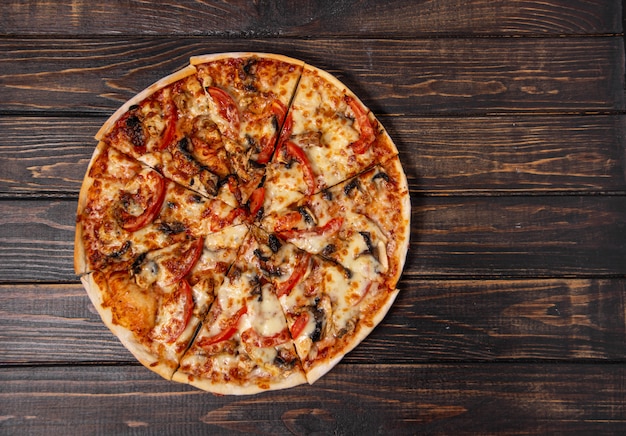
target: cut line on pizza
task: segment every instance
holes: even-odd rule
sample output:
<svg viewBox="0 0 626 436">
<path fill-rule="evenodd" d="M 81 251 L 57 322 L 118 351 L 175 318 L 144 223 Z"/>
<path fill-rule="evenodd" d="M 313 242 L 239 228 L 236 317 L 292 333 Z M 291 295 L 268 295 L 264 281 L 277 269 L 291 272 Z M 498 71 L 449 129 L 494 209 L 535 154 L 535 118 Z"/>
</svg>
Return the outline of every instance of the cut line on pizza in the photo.
<svg viewBox="0 0 626 436">
<path fill-rule="evenodd" d="M 225 53 L 192 57 L 188 66 L 141 91 L 118 109 L 96 133 L 97 143 L 82 184 L 77 208 L 74 268 L 104 323 L 141 364 L 165 378 L 223 395 L 246 395 L 316 382 L 371 333 L 392 307 L 409 246 L 411 205 L 407 180 L 394 143 L 372 112 L 333 75 L 296 59 L 268 53 Z"/>
</svg>

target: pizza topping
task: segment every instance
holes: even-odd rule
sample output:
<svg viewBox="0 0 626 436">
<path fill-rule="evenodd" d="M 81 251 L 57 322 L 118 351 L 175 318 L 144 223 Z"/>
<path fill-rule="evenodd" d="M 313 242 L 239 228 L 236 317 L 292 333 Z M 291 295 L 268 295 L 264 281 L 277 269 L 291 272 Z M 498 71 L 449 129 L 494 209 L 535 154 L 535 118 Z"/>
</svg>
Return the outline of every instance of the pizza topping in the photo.
<svg viewBox="0 0 626 436">
<path fill-rule="evenodd" d="M 292 273 L 288 279 L 279 283 L 276 288 L 276 296 L 280 297 L 284 295 L 288 295 L 293 288 L 302 278 L 305 274 L 308 269 L 311 255 L 308 253 L 302 253 L 299 257 L 293 269 Z"/>
<path fill-rule="evenodd" d="M 225 341 L 233 337 L 238 330 L 238 325 L 240 320 L 243 315 L 247 313 L 247 306 L 243 305 L 234 315 L 224 323 L 221 331 L 217 334 L 211 337 L 206 338 L 202 338 L 197 344 L 201 347 L 206 347 L 218 343 Z"/>
<path fill-rule="evenodd" d="M 274 234 L 270 234 L 269 236 L 268 245 L 271 251 L 275 253 L 280 249 L 281 245 L 280 241 Z"/>
<path fill-rule="evenodd" d="M 165 198 L 166 186 L 165 180 L 155 171 L 151 170 L 140 174 L 131 182 L 129 189 L 121 192 L 117 214 L 118 221 L 123 229 L 132 232 L 139 230 L 152 222 L 159 212 Z"/>
<path fill-rule="evenodd" d="M 287 329 L 283 329 L 282 331 L 271 336 L 261 336 L 254 328 L 250 328 L 241 333 L 242 342 L 243 341 L 250 344 L 258 348 L 264 348 L 275 347 L 282 344 L 288 342 L 291 338 Z"/>
<path fill-rule="evenodd" d="M 163 113 L 165 125 L 164 129 L 162 133 L 159 141 L 156 147 L 157 150 L 162 150 L 168 146 L 174 139 L 176 134 L 176 125 L 178 117 L 176 105 L 174 103 L 171 98 L 167 98 L 163 97 L 164 101 L 163 102 Z"/>
<path fill-rule="evenodd" d="M 308 158 L 302 149 L 292 141 L 286 141 L 284 144 L 285 155 L 287 159 L 292 159 L 300 163 L 300 167 L 303 174 L 307 189 L 304 192 L 305 195 L 310 195 L 314 193 L 316 189 L 315 175 Z"/>
<path fill-rule="evenodd" d="M 281 146 L 289 132 L 284 130 L 283 130 L 281 134 L 277 139 L 275 135 L 270 138 L 265 136 L 261 138 L 260 150 L 256 160 L 257 163 L 262 165 L 268 163 L 272 157 L 276 145 Z M 275 130 L 278 131 L 279 127 L 285 118 L 288 109 L 285 106 L 280 100 L 274 99 L 271 104 L 270 109 L 273 115 L 273 125 Z"/>
<path fill-rule="evenodd" d="M 143 127 L 140 120 L 135 114 L 130 114 L 125 120 L 120 123 L 132 145 L 138 148 L 144 146 L 144 142 L 145 140 L 144 136 Z"/>
<path fill-rule="evenodd" d="M 169 343 L 175 342 L 185 330 L 192 316 L 194 309 L 194 302 L 191 288 L 189 284 L 186 280 L 181 280 L 172 292 L 165 294 L 161 307 L 158 319 L 159 323 L 151 333 L 151 337 Z"/>
<path fill-rule="evenodd" d="M 376 181 L 380 179 L 385 181 L 386 182 L 390 182 L 390 178 L 388 174 L 382 171 L 380 171 L 376 173 L 372 178 L 373 181 Z"/>
<path fill-rule="evenodd" d="M 284 117 L 284 122 L 276 144 L 276 149 L 281 149 L 286 140 L 290 137 L 293 129 L 293 117 L 291 112 Z"/>
<path fill-rule="evenodd" d="M 307 225 L 311 225 L 313 226 L 317 225 L 317 221 L 314 214 L 311 211 L 308 207 L 304 206 L 300 206 L 299 208 L 298 206 L 298 211 L 304 220 Z"/>
<path fill-rule="evenodd" d="M 371 145 L 376 138 L 375 133 L 366 112 L 363 108 L 353 97 L 345 96 L 344 99 L 354 114 L 356 123 L 357 123 L 360 131 L 360 135 L 358 140 L 351 143 L 350 146 L 356 154 L 363 154 L 368 151 Z"/>
<path fill-rule="evenodd" d="M 207 90 L 217 107 L 220 115 L 228 124 L 228 129 L 223 133 L 233 139 L 238 139 L 240 127 L 240 115 L 236 104 L 232 97 L 227 92 L 220 88 L 213 86 L 209 86 Z"/>
<path fill-rule="evenodd" d="M 291 331 L 292 337 L 295 338 L 299 337 L 307 325 L 309 321 L 309 313 L 305 311 L 300 314 L 295 320 L 292 326 Z"/>
<path fill-rule="evenodd" d="M 251 217 L 255 217 L 261 212 L 262 214 L 262 207 L 264 202 L 265 196 L 265 187 L 259 187 L 253 191 L 248 200 L 247 207 L 248 205 L 249 215 Z"/>
<path fill-rule="evenodd" d="M 351 180 L 344 186 L 344 192 L 346 196 L 350 196 L 353 190 L 358 189 L 360 184 L 358 178 L 355 178 Z"/>
<path fill-rule="evenodd" d="M 203 251 L 203 238 L 200 238 L 190 243 L 188 247 L 180 247 L 183 248 L 187 248 L 184 251 L 180 250 L 175 251 L 175 255 L 163 262 L 164 268 L 168 271 L 169 275 L 166 285 L 174 284 L 184 278 L 191 270 L 198 260 Z"/>
</svg>

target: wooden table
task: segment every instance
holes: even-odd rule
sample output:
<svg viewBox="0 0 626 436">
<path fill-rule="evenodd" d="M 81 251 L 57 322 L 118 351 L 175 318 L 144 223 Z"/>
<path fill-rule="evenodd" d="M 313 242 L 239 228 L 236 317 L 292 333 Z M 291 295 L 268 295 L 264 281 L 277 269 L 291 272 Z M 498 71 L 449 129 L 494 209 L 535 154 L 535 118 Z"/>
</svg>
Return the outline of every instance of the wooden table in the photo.
<svg viewBox="0 0 626 436">
<path fill-rule="evenodd" d="M 571 433 L 617 433 L 626 429 L 626 119 L 622 3 L 608 0 L 545 0 L 231 1 L 100 2 L 60 1 L 2 1 L 0 10 L 0 434 L 224 434 L 247 433 L 280 434 Z M 157 79 L 184 66 L 191 55 L 240 50 L 274 52 L 296 57 L 333 73 L 353 89 L 376 114 L 397 143 L 409 180 L 413 210 L 411 245 L 396 304 L 375 332 L 317 384 L 249 397 L 219 397 L 160 378 L 138 364 L 101 322 L 71 268 L 77 195 L 99 126 L 122 102 Z"/>
</svg>

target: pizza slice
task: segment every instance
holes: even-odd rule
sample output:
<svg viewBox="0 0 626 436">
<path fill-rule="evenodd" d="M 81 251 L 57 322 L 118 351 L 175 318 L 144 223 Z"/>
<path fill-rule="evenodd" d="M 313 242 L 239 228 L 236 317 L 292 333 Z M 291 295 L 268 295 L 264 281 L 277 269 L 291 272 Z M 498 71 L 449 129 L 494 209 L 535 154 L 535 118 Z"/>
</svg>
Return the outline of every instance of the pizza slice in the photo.
<svg viewBox="0 0 626 436">
<path fill-rule="evenodd" d="M 205 237 L 177 243 L 139 255 L 127 269 L 117 265 L 84 275 L 81 279 L 92 302 L 105 323 L 124 345 L 143 365 L 170 380 L 215 297 L 216 290 L 222 283 L 230 266 L 234 262 L 239 246 L 244 239 L 248 229 L 243 225 L 235 225 L 210 234 Z"/>
<path fill-rule="evenodd" d="M 285 316 L 289 331 L 308 382 L 313 383 L 337 364 L 342 358 L 362 341 L 382 319 L 395 298 L 397 291 L 382 281 L 376 281 L 357 270 L 351 271 L 337 263 L 302 250 L 294 245 L 280 240 L 275 235 L 253 227 L 250 232 L 255 235 L 256 243 L 248 262 L 256 265 L 262 276 L 261 281 L 269 282 Z"/>
<path fill-rule="evenodd" d="M 141 254 L 191 239 L 196 239 L 241 221 L 246 212 L 240 208 L 234 208 L 215 198 L 207 198 L 163 177 L 160 173 L 125 155 L 101 142 L 96 149 L 88 170 L 79 196 L 76 227 L 74 265 L 78 275 L 95 270 L 105 269 L 117 264 L 120 268 L 128 267 Z"/>
<path fill-rule="evenodd" d="M 286 117 L 289 106 L 302 72 L 303 62 L 286 57 L 272 54 L 230 53 L 226 54 L 192 57 L 191 64 L 197 68 L 199 78 L 209 97 L 211 118 L 216 122 L 231 160 L 233 178 L 228 181 L 230 190 L 235 194 L 240 204 L 246 204 L 253 192 L 258 188 L 264 177 L 266 164 L 271 160 L 278 137 Z"/>
<path fill-rule="evenodd" d="M 270 214 L 263 218 L 261 225 L 264 229 L 293 244 L 306 252 L 322 256 L 340 265 L 351 274 L 357 272 L 368 279 L 389 288 L 395 287 L 404 265 L 409 241 L 410 223 L 410 206 L 407 181 L 397 156 L 359 175 L 309 197 L 305 197 L 287 209 Z"/>
<path fill-rule="evenodd" d="M 303 197 L 312 195 L 358 174 L 377 163 L 397 154 L 397 149 L 378 120 L 350 90 L 333 76 L 312 66 L 306 65 L 290 108 L 272 161 L 268 167 L 266 177 L 264 210 L 270 212 L 283 209 Z"/>
<path fill-rule="evenodd" d="M 190 384 L 213 393 L 224 394 L 250 394 L 263 391 L 287 388 L 306 382 L 284 315 L 272 282 L 266 278 L 270 273 L 261 266 L 263 245 L 257 238 L 255 229 L 249 232 L 236 260 L 217 292 L 216 298 L 199 332 L 182 360 L 172 380 Z"/>
<path fill-rule="evenodd" d="M 238 206 L 227 188 L 227 181 L 232 172 L 230 161 L 220 132 L 210 114 L 210 99 L 198 78 L 196 69 L 191 65 L 154 83 L 125 103 L 106 121 L 96 135 L 96 139 L 111 146 L 159 171 L 165 176 L 188 188 L 208 197 L 219 196 L 233 206 Z"/>
</svg>

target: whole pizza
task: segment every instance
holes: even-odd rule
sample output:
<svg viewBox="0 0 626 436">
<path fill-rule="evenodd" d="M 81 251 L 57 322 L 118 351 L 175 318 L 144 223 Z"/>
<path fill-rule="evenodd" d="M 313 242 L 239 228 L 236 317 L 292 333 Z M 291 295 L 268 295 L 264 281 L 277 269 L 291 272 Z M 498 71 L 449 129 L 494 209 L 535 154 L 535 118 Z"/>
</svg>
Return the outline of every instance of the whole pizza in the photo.
<svg viewBox="0 0 626 436">
<path fill-rule="evenodd" d="M 315 382 L 360 343 L 384 317 L 398 293 L 397 284 L 406 258 L 410 229 L 410 203 L 408 187 L 395 145 L 377 119 L 350 90 L 330 74 L 298 60 L 274 54 L 232 53 L 192 57 L 189 66 L 155 83 L 125 103 L 103 125 L 80 192 L 75 237 L 75 268 L 103 321 L 140 363 L 164 377 L 219 394 L 249 394 Z"/>
</svg>

